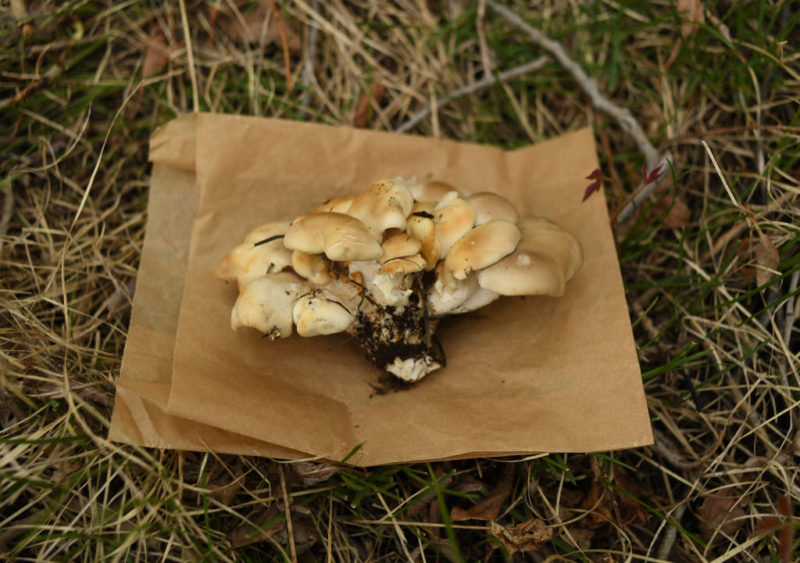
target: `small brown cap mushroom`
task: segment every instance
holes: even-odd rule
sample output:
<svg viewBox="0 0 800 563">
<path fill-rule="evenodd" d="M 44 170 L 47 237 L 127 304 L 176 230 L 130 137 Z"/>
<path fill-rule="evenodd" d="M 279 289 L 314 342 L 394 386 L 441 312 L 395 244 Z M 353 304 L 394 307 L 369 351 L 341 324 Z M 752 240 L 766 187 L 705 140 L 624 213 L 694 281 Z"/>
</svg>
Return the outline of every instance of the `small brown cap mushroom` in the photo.
<svg viewBox="0 0 800 563">
<path fill-rule="evenodd" d="M 440 247 L 441 256 L 446 256 L 452 245 L 474 226 L 475 215 L 471 206 L 463 199 L 455 195 L 449 195 L 439 202 L 434 210 L 434 219 L 436 226 L 436 232 Z"/>
<path fill-rule="evenodd" d="M 327 212 L 346 213 L 350 207 L 354 197 L 354 195 L 348 194 L 336 196 L 326 201 L 314 209 L 314 212 Z"/>
<path fill-rule="evenodd" d="M 300 216 L 290 226 L 283 240 L 285 247 L 294 250 L 299 250 L 308 254 L 324 254 L 332 261 L 373 260 L 379 257 L 381 253 L 380 243 L 373 237 L 364 223 L 351 216 L 333 212 L 316 212 Z"/>
<path fill-rule="evenodd" d="M 375 181 L 365 190 L 354 197 L 347 214 L 363 222 L 376 239 L 380 240 L 384 231 L 390 228 L 404 228 L 407 217 L 413 207 L 413 197 L 406 184 L 394 179 Z"/>
<path fill-rule="evenodd" d="M 544 295 L 559 296 L 563 295 L 567 281 L 575 274 L 582 264 L 582 250 L 580 244 L 571 234 L 555 224 L 541 218 L 526 218 L 519 222 L 522 238 L 517 249 L 511 254 L 497 263 L 478 272 L 478 279 L 480 286 L 502 295 Z"/>
<path fill-rule="evenodd" d="M 383 263 L 389 260 L 416 254 L 421 250 L 421 241 L 408 233 L 400 232 L 386 239 L 382 245 L 382 252 L 378 262 Z"/>
<path fill-rule="evenodd" d="M 470 271 L 483 269 L 497 262 L 515 250 L 520 239 L 520 231 L 514 223 L 499 219 L 493 219 L 468 231 L 452 246 L 445 259 L 445 270 L 457 279 L 464 280 Z"/>
<path fill-rule="evenodd" d="M 430 270 L 434 269 L 441 255 L 440 244 L 436 232 L 436 226 L 432 217 L 411 214 L 407 222 L 407 231 L 415 238 L 420 241 L 421 245 L 420 252 L 426 261 L 425 270 Z"/>
<path fill-rule="evenodd" d="M 334 334 L 345 331 L 351 324 L 355 318 L 345 306 L 337 300 L 327 297 L 320 291 L 310 295 L 299 298 L 294 304 L 292 316 L 299 335 L 305 337 Z"/>
<path fill-rule="evenodd" d="M 310 254 L 296 250 L 292 254 L 291 263 L 294 270 L 298 275 L 308 280 L 314 284 L 320 286 L 328 284 L 331 280 L 330 271 L 326 263 L 321 254 Z"/>
<path fill-rule="evenodd" d="M 414 198 L 418 202 L 435 202 L 439 201 L 446 195 L 451 192 L 457 192 L 456 188 L 444 182 L 433 180 L 411 182 L 409 188 Z"/>
<path fill-rule="evenodd" d="M 418 272 L 423 270 L 426 265 L 426 261 L 419 253 L 415 254 L 391 259 L 382 264 L 381 268 L 379 268 L 378 273 L 385 274 L 409 274 Z"/>
<path fill-rule="evenodd" d="M 519 220 L 519 214 L 515 206 L 506 198 L 494 192 L 480 192 L 466 197 L 466 201 L 472 206 L 475 213 L 475 225 L 480 225 L 494 219 L 501 219 L 515 223 Z"/>
<path fill-rule="evenodd" d="M 291 336 L 293 320 L 292 316 L 293 304 L 298 295 L 308 290 L 308 287 L 300 277 L 288 272 L 283 272 L 262 277 L 253 281 L 242 290 L 237 299 L 231 314 L 231 325 L 234 330 L 238 330 L 243 327 L 252 327 L 274 340 L 278 338 L 285 338 Z"/>
<path fill-rule="evenodd" d="M 245 238 L 244 242 L 233 249 L 222 259 L 215 270 L 215 274 L 218 279 L 228 282 L 236 281 L 240 290 L 254 280 L 268 274 L 280 272 L 291 263 L 291 252 L 284 247 L 281 240 L 282 236 L 289 227 L 289 222 L 270 222 L 260 226 L 249 233 Z"/>
</svg>

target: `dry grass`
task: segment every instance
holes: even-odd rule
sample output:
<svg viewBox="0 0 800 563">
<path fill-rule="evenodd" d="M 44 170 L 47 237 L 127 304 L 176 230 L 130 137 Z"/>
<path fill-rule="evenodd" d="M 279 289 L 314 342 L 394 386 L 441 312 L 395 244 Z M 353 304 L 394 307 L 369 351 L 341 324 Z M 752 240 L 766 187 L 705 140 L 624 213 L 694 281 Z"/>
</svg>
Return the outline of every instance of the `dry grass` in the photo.
<svg viewBox="0 0 800 563">
<path fill-rule="evenodd" d="M 356 470 L 318 464 L 280 464 L 272 460 L 121 447 L 105 440 L 143 239 L 147 186 L 146 141 L 153 127 L 198 105 L 201 109 L 343 124 L 359 119 L 369 127 L 393 131 L 435 99 L 487 76 L 534 60 L 543 54 L 493 14 L 468 1 L 374 3 L 300 0 L 275 4 L 283 17 L 292 88 L 287 88 L 283 47 L 269 2 L 188 1 L 185 26 L 178 5 L 28 2 L 26 17 L 15 1 L 2 17 L 0 88 L 3 205 L 0 224 L 0 557 L 19 560 L 114 559 L 290 559 L 295 552 L 303 560 L 501 560 L 509 557 L 484 521 L 451 522 L 451 508 L 467 508 L 498 489 L 499 527 L 540 520 L 555 532 L 539 549 L 512 557 L 518 560 L 787 561 L 800 556 L 796 531 L 800 491 L 799 233 L 800 193 L 798 17 L 788 2 L 706 2 L 707 15 L 721 19 L 731 31 L 727 41 L 712 21 L 680 39 L 681 20 L 673 3 L 542 2 L 511 4 L 515 11 L 565 46 L 613 100 L 635 112 L 655 144 L 675 156 L 674 182 L 659 189 L 633 222 L 617 227 L 620 256 L 656 439 L 655 447 L 593 455 L 552 455 L 516 460 L 477 460 Z M 594 125 L 610 193 L 626 194 L 638 183 L 642 157 L 612 121 L 594 111 L 566 72 L 552 61 L 539 70 L 451 100 L 413 128 L 413 133 L 513 147 Z M 359 101 L 378 82 L 386 92 L 365 114 L 355 115 Z"/>
</svg>

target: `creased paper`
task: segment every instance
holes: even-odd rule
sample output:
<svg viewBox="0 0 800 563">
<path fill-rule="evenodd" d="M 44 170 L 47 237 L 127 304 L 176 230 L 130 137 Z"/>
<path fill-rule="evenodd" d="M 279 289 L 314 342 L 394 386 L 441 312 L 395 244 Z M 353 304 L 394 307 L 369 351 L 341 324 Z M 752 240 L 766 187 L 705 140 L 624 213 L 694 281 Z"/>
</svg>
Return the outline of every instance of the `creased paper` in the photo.
<svg viewBox="0 0 800 563">
<path fill-rule="evenodd" d="M 358 449 L 348 462 L 362 465 L 551 451 L 599 451 L 646 445 L 652 441 L 637 358 L 612 235 L 602 193 L 581 204 L 587 174 L 598 166 L 591 131 L 586 129 L 516 151 L 404 135 L 259 118 L 200 114 L 173 121 L 154 135 L 150 158 L 155 162 L 146 239 L 112 427 L 111 439 L 154 446 L 257 454 L 284 458 L 315 457 L 337 460 Z M 213 278 L 217 262 L 254 227 L 270 220 L 289 219 L 338 194 L 359 191 L 376 178 L 412 175 L 446 181 L 466 192 L 492 190 L 507 196 L 525 214 L 546 216 L 574 233 L 584 246 L 585 266 L 568 285 L 565 297 L 507 297 L 472 314 L 444 320 L 438 334 L 447 356 L 447 365 L 410 390 L 380 394 L 374 389 L 379 372 L 362 358 L 358 345 L 345 335 L 267 341 L 254 331 L 232 332 L 229 319 L 237 290 Z"/>
</svg>

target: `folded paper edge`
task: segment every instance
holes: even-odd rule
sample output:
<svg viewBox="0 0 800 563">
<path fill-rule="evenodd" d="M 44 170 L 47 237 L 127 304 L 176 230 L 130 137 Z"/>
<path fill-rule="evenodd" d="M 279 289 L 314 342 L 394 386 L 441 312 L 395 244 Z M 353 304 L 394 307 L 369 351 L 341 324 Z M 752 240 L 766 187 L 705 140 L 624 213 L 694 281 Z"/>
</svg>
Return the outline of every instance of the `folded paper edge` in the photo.
<svg viewBox="0 0 800 563">
<path fill-rule="evenodd" d="M 196 134 L 198 114 L 192 113 L 178 117 L 157 128 L 151 137 L 149 147 L 149 161 L 156 163 L 161 163 L 169 165 L 185 170 L 196 171 Z"/>
</svg>

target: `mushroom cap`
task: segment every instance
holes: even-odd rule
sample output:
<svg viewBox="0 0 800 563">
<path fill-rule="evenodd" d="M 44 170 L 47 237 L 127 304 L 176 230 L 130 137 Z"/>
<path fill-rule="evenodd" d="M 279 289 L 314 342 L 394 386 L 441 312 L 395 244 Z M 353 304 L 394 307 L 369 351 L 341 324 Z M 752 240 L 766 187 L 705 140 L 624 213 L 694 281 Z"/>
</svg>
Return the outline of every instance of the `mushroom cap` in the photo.
<svg viewBox="0 0 800 563">
<path fill-rule="evenodd" d="M 333 261 L 368 260 L 373 260 L 379 257 L 381 253 L 381 248 L 378 242 L 370 233 L 366 225 L 359 220 L 349 215 L 332 212 L 315 212 L 300 216 L 292 222 L 283 240 L 284 246 L 292 250 L 297 250 L 310 254 L 324 254 Z"/>
<path fill-rule="evenodd" d="M 382 263 L 397 258 L 414 255 L 421 251 L 421 241 L 408 233 L 401 232 L 387 238 L 382 245 L 382 252 L 378 262 Z"/>
<path fill-rule="evenodd" d="M 391 259 L 383 263 L 378 272 L 382 274 L 409 274 L 418 272 L 423 270 L 426 264 L 426 260 L 418 253 L 415 254 Z"/>
<path fill-rule="evenodd" d="M 453 186 L 441 181 L 429 180 L 419 181 L 409 183 L 409 188 L 414 198 L 418 202 L 438 202 L 447 194 L 451 192 L 459 193 Z"/>
<path fill-rule="evenodd" d="M 453 244 L 474 226 L 475 215 L 471 206 L 463 199 L 457 196 L 453 197 L 446 197 L 438 203 L 434 210 L 434 219 L 436 227 L 436 234 L 439 241 L 441 256 L 446 256 Z"/>
<path fill-rule="evenodd" d="M 435 207 L 437 203 L 436 201 L 417 201 L 413 204 L 410 216 L 424 216 L 428 214 L 432 216 Z"/>
<path fill-rule="evenodd" d="M 346 213 L 348 210 L 355 196 L 351 194 L 346 194 L 331 198 L 318 206 L 314 210 L 314 212 L 327 212 Z"/>
<path fill-rule="evenodd" d="M 347 214 L 363 222 L 375 238 L 380 240 L 384 231 L 390 228 L 404 228 L 407 217 L 413 207 L 413 197 L 407 186 L 397 179 L 385 179 L 373 183 L 366 189 L 354 197 Z"/>
<path fill-rule="evenodd" d="M 283 272 L 262 277 L 251 282 L 240 292 L 231 314 L 231 327 L 235 330 L 245 327 L 254 328 L 273 339 L 289 337 L 292 333 L 292 314 L 293 304 L 298 295 L 308 290 L 308 285 L 300 278 L 294 274 L 287 272 Z"/>
<path fill-rule="evenodd" d="M 434 220 L 430 217 L 412 214 L 408 217 L 407 226 L 408 233 L 420 241 L 421 245 L 420 252 L 422 256 L 426 261 L 425 270 L 429 271 L 434 269 L 441 255 L 441 250 L 439 241 L 436 235 L 436 226 Z"/>
<path fill-rule="evenodd" d="M 240 290 L 254 280 L 268 274 L 280 272 L 291 263 L 291 252 L 284 247 L 280 238 L 260 244 L 255 244 L 283 234 L 289 229 L 289 222 L 281 221 L 268 223 L 260 226 L 249 233 L 245 238 L 244 242 L 233 249 L 221 260 L 215 271 L 215 275 L 218 279 L 228 282 L 236 281 Z"/>
<path fill-rule="evenodd" d="M 321 254 L 310 254 L 296 250 L 292 254 L 291 261 L 292 267 L 298 275 L 308 280 L 315 285 L 322 286 L 328 284 L 331 280 L 330 271 L 326 263 Z"/>
<path fill-rule="evenodd" d="M 567 281 L 575 274 L 582 264 L 582 250 L 580 244 L 571 234 L 552 222 L 539 218 L 524 218 L 519 224 L 522 235 L 517 250 L 497 263 L 478 272 L 478 280 L 481 287 L 503 295 L 544 295 L 559 296 L 563 295 Z"/>
<path fill-rule="evenodd" d="M 521 233 L 521 238 L 519 248 L 526 250 L 539 251 L 543 248 L 550 249 L 550 257 L 555 259 L 564 272 L 566 281 L 571 279 L 583 265 L 583 252 L 582 245 L 571 233 L 555 223 L 543 217 L 524 217 L 518 223 Z"/>
<path fill-rule="evenodd" d="M 323 292 L 316 292 L 310 295 L 301 297 L 294 304 L 292 315 L 298 334 L 305 337 L 333 334 L 345 331 L 351 324 L 355 318 L 343 304 L 331 297 L 327 297 Z"/>
<path fill-rule="evenodd" d="M 493 219 L 468 231 L 459 239 L 455 242 L 445 258 L 445 270 L 455 278 L 461 280 L 465 279 L 468 273 L 473 270 L 480 270 L 492 265 L 514 251 L 521 237 L 520 231 L 514 223 L 500 219 Z"/>
<path fill-rule="evenodd" d="M 475 213 L 475 225 L 480 225 L 494 219 L 501 219 L 515 223 L 519 220 L 520 216 L 515 206 L 506 198 L 494 192 L 480 192 L 466 197 L 466 201 L 472 206 Z"/>
</svg>

